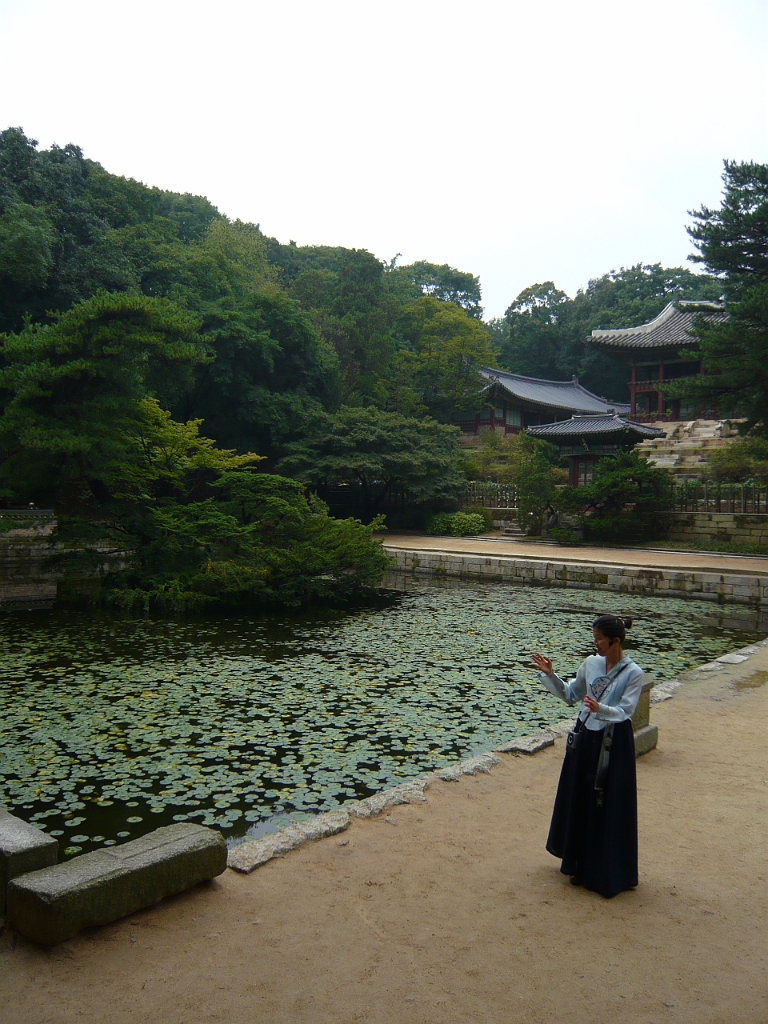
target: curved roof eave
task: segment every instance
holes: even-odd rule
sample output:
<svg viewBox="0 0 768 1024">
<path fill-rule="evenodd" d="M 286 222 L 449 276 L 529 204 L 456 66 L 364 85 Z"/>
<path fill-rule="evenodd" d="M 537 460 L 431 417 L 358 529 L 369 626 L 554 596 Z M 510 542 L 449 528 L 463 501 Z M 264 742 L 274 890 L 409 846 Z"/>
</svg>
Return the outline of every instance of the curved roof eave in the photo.
<svg viewBox="0 0 768 1024">
<path fill-rule="evenodd" d="M 611 409 L 621 412 L 629 412 L 630 404 L 610 401 L 587 390 L 575 378 L 570 381 L 554 381 L 529 377 L 489 368 L 481 368 L 481 372 L 489 382 L 484 390 L 490 390 L 494 385 L 498 385 L 506 392 L 519 401 L 544 408 L 553 408 L 573 412 L 594 413 L 604 413 Z M 531 393 L 531 389 L 547 390 L 549 394 L 538 396 Z M 520 381 L 521 388 L 517 390 L 509 384 Z M 588 401 L 579 401 L 582 397 Z"/>
<path fill-rule="evenodd" d="M 723 304 L 709 301 L 676 300 L 671 302 L 652 320 L 647 323 L 628 328 L 594 329 L 584 341 L 605 348 L 620 348 L 626 350 L 647 348 L 670 349 L 677 349 L 698 344 L 698 339 L 690 333 L 689 328 L 694 322 L 697 313 L 708 313 L 707 320 L 722 320 L 727 318 Z M 675 336 L 664 336 L 671 331 Z M 652 336 L 658 333 L 659 337 L 654 340 Z"/>
</svg>

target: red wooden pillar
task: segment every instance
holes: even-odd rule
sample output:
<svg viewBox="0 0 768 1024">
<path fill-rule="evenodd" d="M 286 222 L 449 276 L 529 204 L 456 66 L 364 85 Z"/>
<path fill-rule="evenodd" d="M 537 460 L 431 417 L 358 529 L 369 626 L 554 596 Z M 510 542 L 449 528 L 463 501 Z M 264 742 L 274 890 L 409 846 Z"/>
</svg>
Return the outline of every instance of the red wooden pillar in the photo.
<svg viewBox="0 0 768 1024">
<path fill-rule="evenodd" d="M 636 366 L 633 360 L 631 364 L 630 397 L 631 407 L 630 414 L 633 418 L 636 414 Z"/>
</svg>

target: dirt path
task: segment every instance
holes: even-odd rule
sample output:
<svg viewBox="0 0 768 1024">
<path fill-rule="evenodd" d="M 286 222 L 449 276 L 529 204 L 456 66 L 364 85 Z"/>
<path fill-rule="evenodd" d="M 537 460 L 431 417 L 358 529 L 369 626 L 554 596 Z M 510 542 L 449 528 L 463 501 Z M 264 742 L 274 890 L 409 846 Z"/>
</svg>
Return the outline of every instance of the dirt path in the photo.
<svg viewBox="0 0 768 1024">
<path fill-rule="evenodd" d="M 105 929 L 92 930 L 46 953 L 6 933 L 0 937 L 0 1020 L 5 1024 L 205 1024 L 214 1020 L 235 1024 L 567 1024 L 764 1024 L 768 1019 L 768 763 L 767 754 L 768 646 L 748 662 L 712 676 L 700 674 L 651 714 L 660 727 L 659 748 L 638 761 L 640 820 L 640 887 L 610 901 L 569 885 L 543 847 L 563 749 L 562 741 L 533 757 L 506 756 L 494 773 L 431 786 L 426 804 L 397 807 L 384 819 L 355 821 L 348 832 L 291 853 L 245 877 L 229 871 L 215 882 Z"/>
</svg>

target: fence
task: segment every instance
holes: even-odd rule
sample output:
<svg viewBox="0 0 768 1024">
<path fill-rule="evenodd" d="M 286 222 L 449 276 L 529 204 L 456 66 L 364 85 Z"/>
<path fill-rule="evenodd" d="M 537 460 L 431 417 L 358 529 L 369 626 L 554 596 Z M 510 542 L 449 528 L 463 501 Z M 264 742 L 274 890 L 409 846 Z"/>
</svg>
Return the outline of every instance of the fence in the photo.
<svg viewBox="0 0 768 1024">
<path fill-rule="evenodd" d="M 508 509 L 517 509 L 517 493 L 514 485 L 487 481 L 469 481 L 466 485 L 464 504 L 470 506 L 475 505 L 489 508 Z"/>
<path fill-rule="evenodd" d="M 21 508 L 19 509 L 0 509 L 0 519 L 25 520 L 31 520 L 43 518 L 48 519 L 54 516 L 54 509 L 39 509 Z"/>
<path fill-rule="evenodd" d="M 687 481 L 675 486 L 675 495 L 674 510 L 681 512 L 728 513 L 732 514 L 768 514 L 768 486 L 752 483 L 724 483 Z"/>
</svg>

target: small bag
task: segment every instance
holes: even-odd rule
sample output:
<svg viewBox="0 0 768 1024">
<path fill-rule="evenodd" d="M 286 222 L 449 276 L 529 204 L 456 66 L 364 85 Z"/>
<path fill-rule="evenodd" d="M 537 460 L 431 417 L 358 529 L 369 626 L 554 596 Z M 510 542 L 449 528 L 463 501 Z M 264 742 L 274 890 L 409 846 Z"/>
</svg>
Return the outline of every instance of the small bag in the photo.
<svg viewBox="0 0 768 1024">
<path fill-rule="evenodd" d="M 579 745 L 584 724 L 581 718 L 578 718 L 573 728 L 568 733 L 566 739 L 566 750 L 574 754 L 578 751 Z"/>
</svg>

